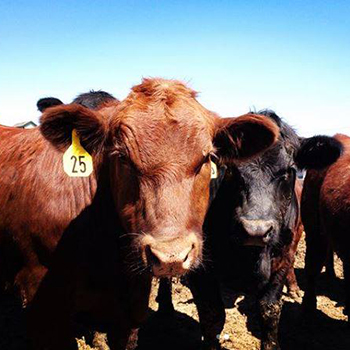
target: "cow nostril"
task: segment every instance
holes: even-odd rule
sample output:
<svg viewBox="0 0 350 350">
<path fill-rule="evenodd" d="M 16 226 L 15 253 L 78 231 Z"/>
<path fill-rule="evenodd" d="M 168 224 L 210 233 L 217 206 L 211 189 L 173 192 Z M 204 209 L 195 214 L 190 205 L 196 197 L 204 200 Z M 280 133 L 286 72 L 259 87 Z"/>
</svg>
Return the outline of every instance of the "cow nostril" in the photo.
<svg viewBox="0 0 350 350">
<path fill-rule="evenodd" d="M 147 259 L 147 260 L 149 263 L 149 265 L 160 265 L 160 263 L 161 263 L 159 259 L 152 251 L 151 247 L 149 245 L 145 248 Z"/>
<path fill-rule="evenodd" d="M 184 263 L 188 260 L 191 253 L 194 249 L 195 248 L 195 244 L 193 243 L 190 250 L 189 250 L 187 254 L 183 260 L 183 264 Z"/>
<path fill-rule="evenodd" d="M 195 244 L 193 243 L 190 249 L 187 254 L 183 260 L 183 263 L 186 263 L 189 259 L 191 254 L 195 248 Z"/>
<path fill-rule="evenodd" d="M 273 229 L 273 226 L 271 226 L 266 232 L 263 237 L 264 238 L 268 238 L 270 235 Z"/>
</svg>

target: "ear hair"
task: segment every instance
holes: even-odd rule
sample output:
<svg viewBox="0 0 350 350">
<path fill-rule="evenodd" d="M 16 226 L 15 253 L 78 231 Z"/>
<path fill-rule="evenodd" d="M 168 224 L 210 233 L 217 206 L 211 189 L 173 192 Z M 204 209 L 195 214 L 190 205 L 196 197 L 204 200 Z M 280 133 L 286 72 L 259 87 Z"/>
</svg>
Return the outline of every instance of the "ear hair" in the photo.
<svg viewBox="0 0 350 350">
<path fill-rule="evenodd" d="M 60 150 L 66 149 L 71 143 L 72 130 L 75 129 L 82 145 L 89 153 L 98 153 L 102 151 L 107 137 L 107 132 L 108 128 L 107 123 L 99 113 L 77 104 L 72 104 L 68 105 L 62 105 L 50 108 L 44 112 L 40 120 L 41 123 L 40 130 L 43 136 L 53 145 Z"/>
<path fill-rule="evenodd" d="M 230 162 L 239 159 L 241 160 L 248 159 L 264 151 L 277 141 L 279 134 L 279 127 L 268 117 L 252 114 L 247 114 L 236 118 L 231 118 L 217 119 L 218 126 L 216 134 L 214 138 L 214 143 L 218 151 L 217 153 L 224 162 Z"/>
</svg>

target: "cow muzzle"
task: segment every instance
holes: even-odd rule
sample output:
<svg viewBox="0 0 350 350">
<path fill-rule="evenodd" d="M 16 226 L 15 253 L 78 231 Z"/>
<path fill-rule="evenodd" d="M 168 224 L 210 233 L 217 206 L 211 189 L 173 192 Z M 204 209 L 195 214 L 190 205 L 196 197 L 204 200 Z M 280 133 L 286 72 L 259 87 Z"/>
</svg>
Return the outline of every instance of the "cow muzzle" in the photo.
<svg viewBox="0 0 350 350">
<path fill-rule="evenodd" d="M 274 221 L 272 220 L 252 220 L 241 218 L 241 222 L 245 233 L 245 238 L 243 244 L 250 246 L 263 246 L 267 245 L 270 241 L 275 228 Z"/>
<path fill-rule="evenodd" d="M 166 240 L 158 239 L 150 235 L 145 235 L 142 240 L 141 245 L 141 252 L 142 258 L 145 264 L 150 267 L 152 272 L 155 277 L 178 277 L 185 274 L 199 264 L 201 252 L 201 242 L 198 236 L 193 233 L 188 234 L 188 235 Z"/>
</svg>

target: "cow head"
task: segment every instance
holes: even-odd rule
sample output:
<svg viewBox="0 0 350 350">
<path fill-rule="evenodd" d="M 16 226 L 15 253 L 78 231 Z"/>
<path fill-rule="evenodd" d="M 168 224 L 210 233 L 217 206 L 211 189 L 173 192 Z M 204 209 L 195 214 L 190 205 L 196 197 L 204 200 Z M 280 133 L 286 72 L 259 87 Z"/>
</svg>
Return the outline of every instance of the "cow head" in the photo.
<svg viewBox="0 0 350 350">
<path fill-rule="evenodd" d="M 267 118 L 250 114 L 236 118 L 222 119 L 202 107 L 195 98 L 195 93 L 180 82 L 157 79 L 145 79 L 142 84 L 134 87 L 128 97 L 116 107 L 110 106 L 95 112 L 77 105 L 56 107 L 43 114 L 41 129 L 44 136 L 59 149 L 63 150 L 69 145 L 72 128 L 76 129 L 82 144 L 90 153 L 103 152 L 109 156 L 110 180 L 116 211 L 125 233 L 130 239 L 130 252 L 135 252 L 134 257 L 141 269 L 151 268 L 155 276 L 174 276 L 181 275 L 200 264 L 202 252 L 202 226 L 209 202 L 211 171 L 211 161 L 215 161 L 228 164 L 238 159 L 244 160 L 274 144 L 278 134 L 277 125 Z"/>
<path fill-rule="evenodd" d="M 225 180 L 226 200 L 232 211 L 230 229 L 232 239 L 245 245 L 260 246 L 273 245 L 291 239 L 291 230 L 294 226 L 298 215 L 299 205 L 295 193 L 296 172 L 298 168 L 322 168 L 334 162 L 340 155 L 340 144 L 335 139 L 324 136 L 318 136 L 301 140 L 292 128 L 285 123 L 273 111 L 262 111 L 261 114 L 276 122 L 280 129 L 280 136 L 276 144 L 258 157 L 248 162 L 235 164 L 229 168 Z"/>
</svg>

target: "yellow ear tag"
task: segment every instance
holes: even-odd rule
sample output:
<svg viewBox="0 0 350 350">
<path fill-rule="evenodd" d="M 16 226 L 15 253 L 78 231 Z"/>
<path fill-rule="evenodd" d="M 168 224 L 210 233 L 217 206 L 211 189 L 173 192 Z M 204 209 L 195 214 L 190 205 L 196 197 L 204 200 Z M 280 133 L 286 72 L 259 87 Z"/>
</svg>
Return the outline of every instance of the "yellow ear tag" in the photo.
<svg viewBox="0 0 350 350">
<path fill-rule="evenodd" d="M 64 171 L 71 177 L 88 177 L 92 173 L 93 169 L 93 163 L 91 155 L 81 146 L 79 138 L 75 130 L 73 128 L 72 135 L 72 144 L 66 151 L 63 156 L 63 163 Z"/>
<path fill-rule="evenodd" d="M 211 179 L 216 179 L 218 175 L 217 170 L 217 166 L 212 160 L 211 163 Z"/>
</svg>

